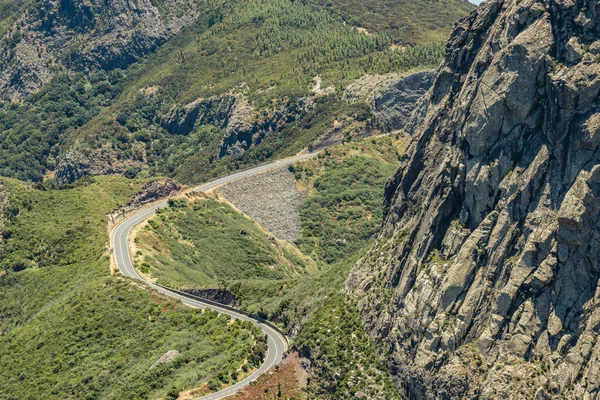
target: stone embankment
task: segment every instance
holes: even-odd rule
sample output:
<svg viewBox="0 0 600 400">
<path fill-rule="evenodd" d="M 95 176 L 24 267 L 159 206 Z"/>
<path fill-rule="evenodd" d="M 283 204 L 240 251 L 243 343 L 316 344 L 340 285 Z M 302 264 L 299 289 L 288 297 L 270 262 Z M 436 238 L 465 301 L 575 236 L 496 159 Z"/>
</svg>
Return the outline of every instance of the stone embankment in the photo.
<svg viewBox="0 0 600 400">
<path fill-rule="evenodd" d="M 305 193 L 299 191 L 296 186 L 294 177 L 287 167 L 283 167 L 228 184 L 218 190 L 221 195 L 244 213 L 253 218 L 280 239 L 292 242 L 300 236 L 300 206 L 306 197 Z"/>
</svg>

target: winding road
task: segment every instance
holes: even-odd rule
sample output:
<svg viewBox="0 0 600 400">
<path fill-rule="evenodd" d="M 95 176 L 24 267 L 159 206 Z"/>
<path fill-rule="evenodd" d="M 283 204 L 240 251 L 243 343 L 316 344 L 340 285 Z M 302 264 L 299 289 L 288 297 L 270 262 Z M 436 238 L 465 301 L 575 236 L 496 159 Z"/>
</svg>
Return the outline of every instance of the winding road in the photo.
<svg viewBox="0 0 600 400">
<path fill-rule="evenodd" d="M 214 400 L 223 399 L 236 393 L 241 389 L 247 386 L 268 370 L 281 362 L 284 354 L 287 350 L 287 341 L 283 334 L 271 324 L 252 318 L 239 311 L 229 307 L 216 305 L 216 303 L 189 296 L 168 288 L 154 284 L 143 279 L 134 268 L 129 247 L 129 236 L 135 227 L 155 214 L 158 209 L 166 206 L 169 199 L 165 199 L 126 217 L 116 225 L 111 234 L 114 262 L 122 274 L 142 282 L 158 292 L 181 301 L 182 303 L 194 308 L 208 308 L 241 320 L 249 321 L 258 326 L 268 337 L 268 351 L 264 363 L 253 373 L 241 381 L 220 391 L 199 398 L 196 400 Z M 204 192 L 239 179 L 287 165 L 309 158 L 313 157 L 318 153 L 310 153 L 284 159 L 229 175 L 190 189 L 195 192 Z"/>
</svg>

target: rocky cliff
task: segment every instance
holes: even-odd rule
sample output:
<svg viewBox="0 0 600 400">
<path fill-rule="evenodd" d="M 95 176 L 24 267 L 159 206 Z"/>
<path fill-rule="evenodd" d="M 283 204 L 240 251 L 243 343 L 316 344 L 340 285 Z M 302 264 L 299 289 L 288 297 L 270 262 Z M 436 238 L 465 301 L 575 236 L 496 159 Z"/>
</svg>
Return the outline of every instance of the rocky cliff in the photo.
<svg viewBox="0 0 600 400">
<path fill-rule="evenodd" d="M 197 127 L 211 125 L 222 130 L 222 138 L 217 139 L 215 153 L 216 158 L 231 155 L 240 155 L 261 143 L 264 139 L 281 131 L 286 125 L 296 121 L 306 115 L 315 105 L 314 97 L 306 97 L 293 102 L 283 99 L 268 108 L 258 109 L 242 94 L 237 93 L 210 97 L 206 99 L 200 98 L 188 104 L 176 104 L 164 113 L 157 111 L 151 116 L 153 128 L 162 129 L 160 133 L 168 133 L 174 135 L 190 135 Z M 117 148 L 109 142 L 99 145 L 89 146 L 85 141 L 77 142 L 69 148 L 59 157 L 56 172 L 56 181 L 60 184 L 70 183 L 84 176 L 107 174 L 124 174 L 129 168 L 138 171 L 148 168 L 148 147 L 145 143 L 129 139 L 127 144 Z M 103 125 L 103 131 L 113 136 L 129 137 L 130 133 L 127 128 L 108 118 L 96 121 Z"/>
<path fill-rule="evenodd" d="M 386 217 L 376 244 L 353 270 L 347 282 L 348 292 L 357 298 L 365 324 L 388 355 L 399 389 L 412 398 L 597 398 L 600 388 L 600 292 L 598 284 L 600 273 L 600 105 L 600 5 L 597 1 L 567 0 L 489 0 L 454 28 L 438 75 L 418 113 L 421 117 L 406 160 L 386 186 Z"/>
<path fill-rule="evenodd" d="M 27 9 L 0 41 L 0 93 L 11 99 L 19 99 L 38 90 L 58 72 L 66 70 L 89 71 L 101 69 L 108 70 L 127 67 L 180 31 L 182 27 L 195 21 L 198 14 L 196 3 L 183 0 L 166 0 L 160 10 L 149 0 L 43 0 Z"/>
<path fill-rule="evenodd" d="M 173 107 L 168 114 L 160 118 L 164 129 L 173 134 L 189 134 L 196 127 L 209 124 L 224 129 L 224 135 L 219 151 L 219 157 L 234 154 L 241 154 L 248 149 L 261 143 L 264 138 L 277 132 L 282 129 L 284 125 L 294 122 L 303 116 L 314 107 L 314 97 L 308 97 L 292 102 L 285 99 L 279 101 L 273 106 L 265 109 L 257 110 L 248 100 L 246 96 L 238 93 L 216 96 L 206 99 L 198 99 L 191 103 L 182 106 L 178 105 Z"/>
<path fill-rule="evenodd" d="M 400 129 L 406 129 L 409 124 L 413 112 L 424 95 L 432 85 L 436 72 L 432 70 L 426 70 L 408 74 L 391 73 L 383 75 L 366 75 L 347 87 L 344 93 L 344 98 L 350 102 L 364 101 L 369 104 L 379 124 L 383 128 L 388 131 L 392 131 Z"/>
</svg>

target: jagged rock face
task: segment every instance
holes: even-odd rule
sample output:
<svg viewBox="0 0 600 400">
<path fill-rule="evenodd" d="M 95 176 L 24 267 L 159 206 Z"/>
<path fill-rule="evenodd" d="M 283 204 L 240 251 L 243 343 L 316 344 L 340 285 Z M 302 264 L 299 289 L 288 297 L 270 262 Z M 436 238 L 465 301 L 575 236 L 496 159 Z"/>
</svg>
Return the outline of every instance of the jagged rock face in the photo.
<svg viewBox="0 0 600 400">
<path fill-rule="evenodd" d="M 50 80 L 57 71 L 71 70 L 86 71 L 102 69 L 107 70 L 126 67 L 154 49 L 174 35 L 185 25 L 194 21 L 198 14 L 193 7 L 188 9 L 183 17 L 177 18 L 166 12 L 162 16 L 150 0 L 43 0 L 40 4 L 28 9 L 25 13 L 12 27 L 0 43 L 0 93 L 14 100 L 35 92 Z M 166 10 L 174 9 L 188 3 L 181 0 L 168 0 Z"/>
<path fill-rule="evenodd" d="M 347 87 L 344 93 L 344 100 L 353 103 L 361 101 L 368 103 L 382 128 L 391 131 L 408 128 L 411 124 L 413 111 L 418 107 L 422 98 L 432 85 L 435 77 L 435 71 L 427 70 L 409 74 L 393 73 L 382 75 L 365 75 Z"/>
<path fill-rule="evenodd" d="M 229 155 L 239 155 L 259 144 L 268 136 L 277 134 L 287 124 L 295 122 L 311 110 L 315 103 L 312 97 L 305 98 L 292 103 L 284 99 L 272 108 L 257 110 L 243 94 L 229 94 L 200 99 L 184 105 L 176 105 L 163 115 L 157 113 L 155 121 L 168 133 L 185 136 L 201 125 L 212 125 L 222 129 L 223 137 L 217 154 L 220 158 Z M 147 163 L 145 145 L 140 142 L 134 142 L 131 149 L 132 157 L 124 157 L 108 143 L 99 148 L 86 147 L 76 142 L 59 158 L 56 173 L 56 181 L 60 184 L 71 183 L 84 176 L 108 174 L 122 174 L 129 168 L 140 170 L 147 168 Z M 115 132 L 122 131 L 126 129 L 113 121 L 105 121 L 106 129 Z"/>
<path fill-rule="evenodd" d="M 421 71 L 405 77 L 395 83 L 384 91 L 375 96 L 372 108 L 379 121 L 387 130 L 391 131 L 405 128 L 408 123 L 413 111 L 423 96 L 429 89 L 433 83 L 435 75 L 434 71 Z"/>
<path fill-rule="evenodd" d="M 555 398 L 597 398 L 600 385 L 599 301 L 600 243 L 600 6 L 597 1 L 490 0 L 457 25 L 449 41 L 444 63 L 418 114 L 422 116 L 406 159 L 386 187 L 386 215 L 380 236 L 370 252 L 355 266 L 347 282 L 348 292 L 356 296 L 366 325 L 387 352 L 400 389 L 412 398 Z"/>
<path fill-rule="evenodd" d="M 71 183 L 85 176 L 120 174 L 125 173 L 128 168 L 140 170 L 147 168 L 147 165 L 144 159 L 134 158 L 123 158 L 119 152 L 108 145 L 98 148 L 74 148 L 70 150 L 64 155 L 59 158 L 55 179 L 58 184 L 66 184 Z M 143 146 L 139 143 L 135 143 L 132 147 L 133 154 L 145 154 Z"/>
<path fill-rule="evenodd" d="M 231 114 L 238 99 L 234 96 L 227 95 L 225 96 L 218 96 L 207 99 L 198 99 L 193 102 L 183 106 L 174 106 L 165 116 L 161 118 L 161 125 L 164 129 L 173 134 L 182 134 L 186 135 L 190 133 L 198 126 L 209 124 L 222 128 L 227 126 Z"/>
<path fill-rule="evenodd" d="M 242 154 L 247 150 L 258 145 L 267 137 L 276 134 L 287 124 L 293 123 L 308 113 L 314 106 L 314 100 L 312 97 L 300 99 L 296 102 L 280 101 L 273 109 L 265 110 L 259 112 L 255 111 L 254 107 L 248 103 L 245 97 L 239 96 L 233 108 L 225 130 L 225 135 L 220 148 L 219 157 L 223 157 L 227 155 L 238 155 Z"/>
</svg>

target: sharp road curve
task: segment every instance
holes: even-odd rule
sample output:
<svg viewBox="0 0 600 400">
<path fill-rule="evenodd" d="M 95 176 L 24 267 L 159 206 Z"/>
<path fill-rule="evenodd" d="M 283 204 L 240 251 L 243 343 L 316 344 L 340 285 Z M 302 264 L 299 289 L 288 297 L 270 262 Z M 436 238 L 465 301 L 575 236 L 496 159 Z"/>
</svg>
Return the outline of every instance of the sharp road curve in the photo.
<svg viewBox="0 0 600 400">
<path fill-rule="evenodd" d="M 268 324 L 255 319 L 233 309 L 219 306 L 213 303 L 197 298 L 190 298 L 170 289 L 154 284 L 143 279 L 134 268 L 129 247 L 129 236 L 135 227 L 155 214 L 158 209 L 166 206 L 169 199 L 165 199 L 126 217 L 112 230 L 111 239 L 114 261 L 122 274 L 142 282 L 158 292 L 181 301 L 182 303 L 195 308 L 209 308 L 241 320 L 249 321 L 260 327 L 267 336 L 268 340 L 268 351 L 264 363 L 252 374 L 236 384 L 214 393 L 199 398 L 196 400 L 214 400 L 223 399 L 234 394 L 249 384 L 271 368 L 281 362 L 283 355 L 287 350 L 287 341 L 281 333 Z M 272 163 L 235 173 L 215 180 L 193 188 L 193 192 L 204 192 L 239 179 L 287 165 L 309 158 L 314 157 L 317 153 L 310 153 L 280 160 Z"/>
</svg>

